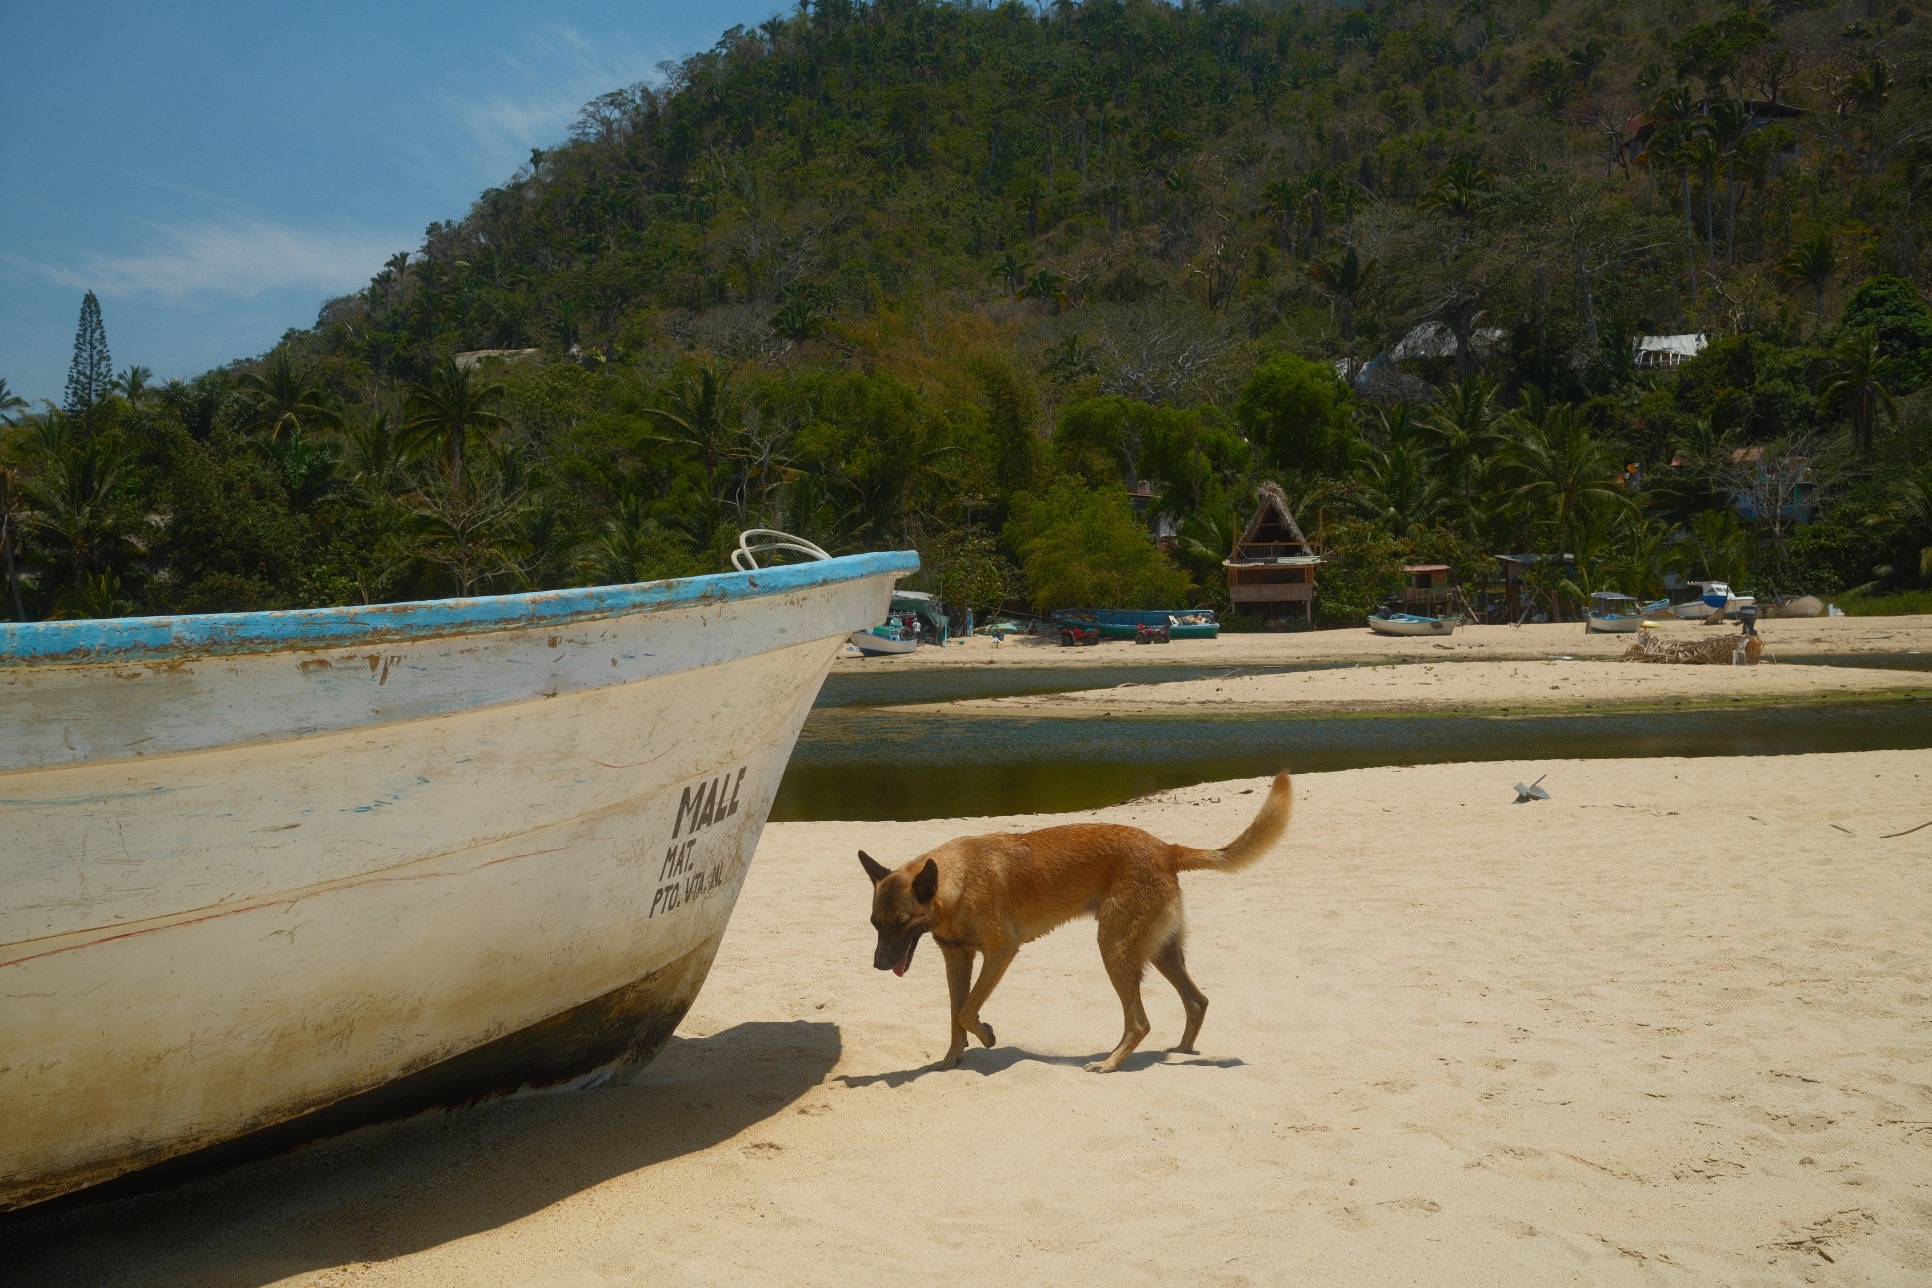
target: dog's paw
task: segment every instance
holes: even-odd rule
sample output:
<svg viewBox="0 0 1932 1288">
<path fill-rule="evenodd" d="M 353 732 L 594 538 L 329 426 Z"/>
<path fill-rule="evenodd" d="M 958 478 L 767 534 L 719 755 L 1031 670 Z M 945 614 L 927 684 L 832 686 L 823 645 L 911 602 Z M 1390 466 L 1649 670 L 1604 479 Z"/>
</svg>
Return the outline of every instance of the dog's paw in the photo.
<svg viewBox="0 0 1932 1288">
<path fill-rule="evenodd" d="M 938 1062 L 937 1067 L 942 1070 L 949 1070 L 957 1067 L 961 1062 L 963 1054 L 963 1049 L 958 1050 L 950 1050 Z"/>
<path fill-rule="evenodd" d="M 1166 1049 L 1168 1053 L 1195 1055 L 1199 1054 L 1198 1049 L 1194 1047 L 1177 1045 Z"/>
<path fill-rule="evenodd" d="M 984 1046 L 990 1048 L 996 1045 L 996 1035 L 991 1025 L 981 1021 L 980 1025 L 979 1038 Z"/>
<path fill-rule="evenodd" d="M 1104 1060 L 1090 1062 L 1084 1066 L 1085 1071 L 1096 1073 L 1110 1073 L 1115 1071 L 1117 1067 Z"/>
</svg>

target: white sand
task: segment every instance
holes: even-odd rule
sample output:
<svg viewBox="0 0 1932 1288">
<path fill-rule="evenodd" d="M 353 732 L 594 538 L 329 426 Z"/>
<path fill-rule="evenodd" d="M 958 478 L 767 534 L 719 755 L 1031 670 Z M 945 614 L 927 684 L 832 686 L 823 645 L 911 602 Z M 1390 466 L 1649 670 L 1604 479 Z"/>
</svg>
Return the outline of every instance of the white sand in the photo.
<svg viewBox="0 0 1932 1288">
<path fill-rule="evenodd" d="M 1932 696 L 1932 671 L 1805 665 L 1720 666 L 1625 663 L 1591 658 L 1568 661 L 1486 661 L 1386 664 L 1264 675 L 1231 675 L 1217 678 L 992 699 L 961 700 L 899 709 L 970 715 L 1053 716 L 1255 714 L 1310 715 L 1339 712 L 1441 711 L 1502 712 L 1542 709 L 1634 709 L 1890 698 L 1905 695 Z"/>
<path fill-rule="evenodd" d="M 1932 1281 L 1932 830 L 1878 839 L 1932 818 L 1932 752 L 1768 758 L 1451 765 L 1305 776 L 1286 848 L 1247 873 L 1189 877 L 1191 969 L 1212 1000 L 1198 1059 L 1147 1054 L 1111 1077 L 1079 1069 L 1116 1039 L 1120 1016 L 1083 924 L 1028 947 L 985 1011 L 1004 1044 L 947 1073 L 921 1070 L 945 1048 L 944 975 L 928 944 L 904 981 L 871 969 L 866 884 L 852 851 L 899 859 L 977 824 L 785 824 L 770 828 L 708 988 L 671 1047 L 635 1088 L 520 1100 L 399 1127 L 167 1195 L 17 1228 L 20 1283 L 365 1285 L 994 1284 L 1920 1284 Z M 1225 841 L 1258 801 L 1241 783 L 1204 786 L 1102 813 L 1193 844 Z M 1163 983 L 1149 976 L 1156 1042 L 1176 1036 L 1181 1010 Z M 1547 771 L 1550 803 L 1510 805 L 1509 783 Z"/>
<path fill-rule="evenodd" d="M 1176 641 L 1162 646 L 1109 640 L 1093 647 L 1061 648 L 1055 638 L 1014 637 L 997 646 L 985 635 L 957 641 L 944 648 L 922 647 L 914 654 L 877 658 L 841 657 L 834 670 L 860 673 L 945 666 L 1281 665 L 1310 660 L 1497 659 L 1618 656 L 1630 645 L 1629 635 L 1586 634 L 1580 622 L 1513 626 L 1476 625 L 1460 628 L 1447 639 L 1381 636 L 1362 628 L 1281 633 L 1225 634 L 1214 640 Z M 1932 653 L 1932 616 L 1918 616 L 1768 620 L 1759 624 L 1770 658 L 1784 654 Z M 1736 627 L 1668 621 L 1659 626 L 1666 638 L 1689 640 L 1736 633 Z"/>
</svg>

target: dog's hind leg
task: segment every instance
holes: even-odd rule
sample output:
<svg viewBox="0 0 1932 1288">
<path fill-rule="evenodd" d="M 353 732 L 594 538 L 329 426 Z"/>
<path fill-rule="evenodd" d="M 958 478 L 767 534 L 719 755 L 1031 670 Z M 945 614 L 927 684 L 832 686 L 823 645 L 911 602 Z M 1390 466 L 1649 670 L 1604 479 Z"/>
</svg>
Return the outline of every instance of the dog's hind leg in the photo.
<svg viewBox="0 0 1932 1288">
<path fill-rule="evenodd" d="M 1104 966 L 1119 996 L 1123 1012 L 1123 1034 L 1118 1044 L 1105 1059 L 1085 1065 L 1087 1071 L 1105 1073 L 1116 1071 L 1124 1059 L 1134 1051 L 1151 1030 L 1141 997 L 1141 984 L 1149 957 L 1149 941 L 1162 932 L 1172 936 L 1171 924 L 1148 924 L 1156 919 L 1103 905 L 1099 915 L 1099 945 Z"/>
<path fill-rule="evenodd" d="M 1181 932 L 1177 931 L 1152 959 L 1155 966 L 1177 991 L 1185 1009 L 1185 1028 L 1180 1042 L 1168 1050 L 1178 1053 L 1194 1054 L 1196 1041 L 1207 1010 L 1208 1000 L 1188 975 L 1185 965 Z"/>
<path fill-rule="evenodd" d="M 1109 951 L 1109 946 L 1102 945 L 1103 962 L 1120 998 L 1123 1011 L 1124 1029 L 1119 1043 L 1105 1059 L 1088 1063 L 1085 1071 L 1104 1073 L 1116 1071 L 1124 1059 L 1134 1051 L 1151 1030 L 1141 998 L 1141 983 L 1147 959 L 1138 952 Z"/>
</svg>

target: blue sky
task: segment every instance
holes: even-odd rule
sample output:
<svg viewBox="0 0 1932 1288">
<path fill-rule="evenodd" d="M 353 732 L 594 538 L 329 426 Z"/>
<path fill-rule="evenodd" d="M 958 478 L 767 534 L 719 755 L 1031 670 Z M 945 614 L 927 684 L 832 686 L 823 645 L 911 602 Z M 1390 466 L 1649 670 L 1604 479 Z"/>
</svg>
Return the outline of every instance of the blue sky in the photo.
<svg viewBox="0 0 1932 1288">
<path fill-rule="evenodd" d="M 391 253 L 417 247 L 429 222 L 461 216 L 482 188 L 504 181 L 534 148 L 561 140 L 581 103 L 611 88 L 656 77 L 656 64 L 709 47 L 731 25 L 756 23 L 788 6 L 779 0 L 638 0 L 634 4 L 497 2 L 97 4 L 78 0 L 6 0 L 0 14 L 0 310 L 0 376 L 28 399 L 60 399 L 83 291 L 99 294 L 116 370 L 138 362 L 164 380 L 268 350 L 287 328 L 311 325 L 322 300 L 361 287 Z"/>
</svg>

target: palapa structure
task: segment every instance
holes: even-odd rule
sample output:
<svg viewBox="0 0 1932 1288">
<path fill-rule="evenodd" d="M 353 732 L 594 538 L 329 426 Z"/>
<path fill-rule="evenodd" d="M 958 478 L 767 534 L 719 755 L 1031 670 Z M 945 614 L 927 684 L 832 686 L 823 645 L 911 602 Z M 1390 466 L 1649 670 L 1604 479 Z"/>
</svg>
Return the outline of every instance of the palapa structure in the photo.
<svg viewBox="0 0 1932 1288">
<path fill-rule="evenodd" d="M 1293 614 L 1312 624 L 1316 569 L 1324 560 L 1302 532 L 1279 485 L 1267 481 L 1256 491 L 1261 504 L 1240 536 L 1235 541 L 1229 558 L 1224 561 L 1232 612 L 1258 615 L 1267 623 L 1283 622 Z"/>
</svg>

